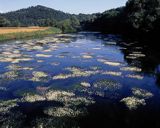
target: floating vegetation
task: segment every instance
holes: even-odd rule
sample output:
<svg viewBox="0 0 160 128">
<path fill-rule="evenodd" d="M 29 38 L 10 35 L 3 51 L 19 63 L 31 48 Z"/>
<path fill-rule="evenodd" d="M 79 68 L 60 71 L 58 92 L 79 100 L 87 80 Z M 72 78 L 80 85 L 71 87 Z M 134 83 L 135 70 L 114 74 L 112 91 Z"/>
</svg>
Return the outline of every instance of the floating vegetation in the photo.
<svg viewBox="0 0 160 128">
<path fill-rule="evenodd" d="M 23 102 L 31 102 L 42 101 L 46 100 L 46 98 L 42 96 L 37 94 L 33 94 L 28 93 L 23 95 L 25 96 L 20 100 Z"/>
<path fill-rule="evenodd" d="M 97 47 L 95 48 L 91 48 L 94 50 L 100 50 L 102 49 Z"/>
<path fill-rule="evenodd" d="M 18 78 L 19 77 L 19 73 L 16 71 L 10 71 L 8 72 L 3 73 L 5 74 L 0 75 L 0 78 L 7 80 L 14 80 Z"/>
<path fill-rule="evenodd" d="M 47 78 L 48 76 L 49 75 L 45 73 L 40 71 L 34 71 L 32 74 L 33 76 L 31 80 L 34 81 L 38 82 Z"/>
<path fill-rule="evenodd" d="M 54 75 L 53 80 L 66 79 L 73 77 L 72 76 L 72 74 L 60 74 L 55 76 Z"/>
<path fill-rule="evenodd" d="M 20 66 L 13 64 L 8 66 L 7 65 L 7 69 L 12 70 L 21 70 L 21 66 Z"/>
<path fill-rule="evenodd" d="M 36 54 L 36 57 L 42 57 L 47 58 L 52 57 L 52 55 L 40 54 Z"/>
<path fill-rule="evenodd" d="M 13 100 L 1 101 L 0 102 L 0 114 L 5 114 L 9 113 L 10 109 L 16 106 L 18 106 L 17 103 L 17 99 Z"/>
<path fill-rule="evenodd" d="M 47 99 L 47 100 L 51 100 L 60 101 L 64 99 L 62 98 L 67 99 L 65 98 L 70 97 L 75 96 L 75 94 L 71 92 L 63 91 L 55 91 L 51 90 L 47 92 L 45 96 Z"/>
<path fill-rule="evenodd" d="M 55 57 L 60 58 L 65 58 L 65 56 L 63 55 L 58 55 Z"/>
<path fill-rule="evenodd" d="M 134 52 L 125 57 L 128 59 L 135 59 L 139 58 L 146 57 L 146 55 L 141 53 L 142 52 Z"/>
<path fill-rule="evenodd" d="M 96 61 L 104 63 L 106 60 L 104 59 L 99 59 Z M 101 57 L 100 55 L 99 57 Z"/>
<path fill-rule="evenodd" d="M 86 116 L 88 113 L 88 111 L 86 107 L 87 106 L 92 104 L 95 103 L 93 99 L 89 98 L 76 96 L 73 92 L 62 91 L 58 90 L 57 91 L 53 90 L 49 90 L 49 91 L 44 93 L 43 95 L 35 94 L 28 93 L 23 96 L 20 100 L 15 99 L 15 100 L 0 101 L 0 116 L 3 114 L 5 118 L 5 120 L 3 124 L 4 128 L 6 126 L 17 126 L 15 127 L 23 126 L 17 123 L 20 123 L 16 121 L 19 120 L 21 124 L 21 121 L 25 121 L 27 119 L 25 114 L 21 114 L 21 110 L 22 109 L 18 110 L 19 105 L 18 107 L 17 103 L 21 104 L 22 103 L 23 103 L 31 105 L 30 107 L 33 106 L 33 108 L 39 107 L 39 105 L 42 105 L 41 110 L 38 110 L 44 113 L 45 115 L 49 115 L 43 119 L 40 117 L 36 115 L 35 114 L 36 119 L 32 120 L 33 126 L 58 126 L 62 126 L 62 121 L 64 124 L 64 122 L 68 124 L 65 124 L 65 126 L 69 124 L 72 126 L 74 125 L 69 123 L 74 123 L 76 122 L 72 122 L 72 120 L 77 117 Z M 46 107 L 48 106 L 42 106 L 48 101 L 55 103 L 56 100 L 57 102 L 57 106 L 53 106 Z M 50 123 L 45 121 L 45 124 L 43 124 L 45 119 L 47 119 L 47 121 L 51 121 Z M 9 111 L 13 108 L 14 108 L 16 107 L 15 111 Z M 39 118 L 39 121 L 37 121 L 37 118 Z M 32 107 L 31 110 L 32 112 Z M 15 119 L 16 119 L 18 120 L 14 120 Z"/>
<path fill-rule="evenodd" d="M 49 49 L 45 49 L 47 50 L 43 50 L 43 52 L 51 52 L 53 50 Z"/>
<path fill-rule="evenodd" d="M 146 90 L 138 88 L 132 88 L 132 93 L 136 96 L 138 97 L 147 99 L 153 97 L 153 94 L 150 92 Z"/>
<path fill-rule="evenodd" d="M 91 104 L 95 103 L 92 98 L 79 97 L 74 94 L 75 93 L 65 91 L 61 91 L 57 90 L 58 91 L 49 90 L 49 91 L 44 93 L 43 95 L 33 94 L 27 94 L 23 97 L 21 101 L 24 102 L 28 102 L 32 103 L 38 101 L 55 101 L 63 103 L 63 107 L 48 107 L 44 109 L 44 113 L 50 116 L 57 117 L 76 117 L 81 115 L 81 116 L 87 113 L 87 110 L 84 108 L 80 108 L 77 106 L 83 106 L 81 105 L 87 106 Z"/>
<path fill-rule="evenodd" d="M 56 101 L 61 102 L 66 106 L 71 107 L 69 106 L 73 106 L 77 105 L 75 106 L 84 105 L 89 105 L 94 103 L 94 100 L 91 98 L 82 97 L 78 97 L 72 92 L 62 91 L 56 90 L 58 91 L 51 90 L 49 91 L 45 94 L 45 96 L 46 100 L 51 101 Z"/>
<path fill-rule="evenodd" d="M 133 59 L 133 60 L 138 58 L 134 56 L 126 56 L 127 59 Z"/>
<path fill-rule="evenodd" d="M 38 63 L 43 63 L 45 61 L 41 60 L 37 60 Z"/>
<path fill-rule="evenodd" d="M 20 59 L 15 59 L 15 60 L 11 62 L 13 63 L 17 63 L 25 61 L 30 61 L 34 59 L 31 58 L 18 58 Z"/>
<path fill-rule="evenodd" d="M 122 64 L 118 62 L 114 62 L 103 59 L 99 59 L 96 61 L 101 62 L 107 65 L 114 66 L 120 66 Z"/>
<path fill-rule="evenodd" d="M 72 78 L 79 77 L 85 77 L 93 75 L 100 73 L 100 71 L 99 70 L 95 71 L 81 69 L 76 67 L 69 67 L 65 69 L 71 72 L 70 74 L 60 74 L 53 77 L 53 80 L 64 79 Z"/>
<path fill-rule="evenodd" d="M 122 74 L 122 72 L 116 72 L 110 71 L 106 71 L 101 74 L 106 75 L 117 76 L 121 76 Z"/>
<path fill-rule="evenodd" d="M 33 70 L 33 68 L 29 67 L 23 67 L 20 69 L 25 70 Z"/>
<path fill-rule="evenodd" d="M 52 63 L 51 64 L 51 65 L 56 66 L 60 65 L 60 63 L 58 62 L 54 62 Z"/>
<path fill-rule="evenodd" d="M 143 70 L 141 68 L 133 67 L 123 67 L 119 69 L 123 71 L 128 71 L 141 72 Z"/>
<path fill-rule="evenodd" d="M 93 75 L 101 72 L 99 70 L 95 71 L 87 70 L 75 67 L 70 67 L 65 69 L 71 72 L 72 72 L 72 76 L 75 77 L 79 77 L 84 76 L 82 77 Z"/>
<path fill-rule="evenodd" d="M 140 57 L 145 57 L 147 55 L 140 53 L 131 53 L 133 54 L 129 54 L 129 56 Z"/>
<path fill-rule="evenodd" d="M 7 69 L 12 70 L 33 70 L 33 68 L 29 67 L 23 67 L 13 64 L 11 66 L 10 64 L 7 68 Z"/>
<path fill-rule="evenodd" d="M 121 64 L 117 62 L 106 61 L 103 63 L 111 66 L 120 66 Z"/>
<path fill-rule="evenodd" d="M 126 76 L 126 77 L 135 79 L 142 80 L 144 77 L 140 75 L 136 75 L 131 74 L 127 75 Z"/>
<path fill-rule="evenodd" d="M 17 63 L 25 61 L 31 61 L 33 59 L 31 58 L 21 58 L 11 57 L 12 56 L 5 58 L 0 58 L 0 62 L 4 62 Z"/>
<path fill-rule="evenodd" d="M 94 58 L 90 55 L 83 55 L 82 58 L 87 59 L 91 59 Z"/>
<path fill-rule="evenodd" d="M 96 82 L 92 85 L 96 88 L 101 88 L 107 90 L 116 90 L 121 88 L 123 86 L 121 84 L 116 82 L 117 81 L 105 80 L 101 80 Z"/>
<path fill-rule="evenodd" d="M 40 46 L 34 46 L 30 49 L 35 50 L 42 50 L 44 48 Z"/>
<path fill-rule="evenodd" d="M 138 106 L 139 106 L 143 105 L 142 106 L 146 105 L 146 103 L 144 99 L 140 99 L 135 97 L 128 97 L 121 100 L 122 103 L 123 101 L 130 110 L 134 110 L 138 108 Z"/>
<path fill-rule="evenodd" d="M 87 82 L 81 82 L 81 84 L 80 82 L 81 86 L 86 87 L 91 87 L 91 84 Z"/>
<path fill-rule="evenodd" d="M 39 77 L 37 78 L 46 77 L 49 76 L 45 73 L 40 71 L 34 71 L 33 74 L 34 77 Z"/>
<path fill-rule="evenodd" d="M 71 118 L 76 117 L 86 115 L 87 111 L 88 110 L 80 109 L 76 109 L 65 107 L 60 107 L 56 108 L 57 107 L 53 108 L 46 108 L 48 109 L 44 110 L 44 113 L 50 116 L 57 117 L 73 117 Z"/>
</svg>

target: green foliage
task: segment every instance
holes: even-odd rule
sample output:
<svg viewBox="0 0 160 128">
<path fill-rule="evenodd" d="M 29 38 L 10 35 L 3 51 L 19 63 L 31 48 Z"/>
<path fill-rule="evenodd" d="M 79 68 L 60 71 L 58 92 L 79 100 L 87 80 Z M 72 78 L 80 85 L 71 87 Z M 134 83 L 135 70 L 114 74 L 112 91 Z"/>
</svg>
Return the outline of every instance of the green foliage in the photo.
<svg viewBox="0 0 160 128">
<path fill-rule="evenodd" d="M 38 6 L 26 8 L 27 9 L 23 9 L 16 11 L 14 11 L 6 13 L 1 13 L 0 16 L 2 16 L 9 20 L 10 21 L 10 25 L 9 26 L 17 27 L 20 26 L 47 26 L 58 27 L 62 29 L 64 33 L 69 32 L 73 32 L 83 29 L 80 27 L 84 25 L 86 21 L 91 21 L 96 18 L 96 14 L 81 14 L 77 15 L 73 14 L 65 13 L 61 11 L 56 10 L 42 6 L 38 5 Z"/>
<path fill-rule="evenodd" d="M 80 26 L 80 23 L 78 19 L 74 16 L 75 17 L 72 17 L 69 19 L 64 20 L 59 22 L 57 25 L 58 28 L 61 28 L 62 32 L 65 33 L 69 33 L 76 32 Z"/>
<path fill-rule="evenodd" d="M 58 27 L 64 30 L 62 31 L 65 32 L 73 32 L 78 31 L 76 30 L 80 28 L 80 22 L 86 21 L 91 19 L 95 16 L 91 15 L 80 14 L 78 15 L 66 13 L 42 6 L 39 6 L 38 4 L 38 6 L 26 8 L 27 9 L 23 9 L 16 11 L 5 13 L 0 14 L 0 16 L 2 16 L 9 20 L 11 22 L 10 26 L 16 26 L 14 27 L 21 26 L 45 26 Z"/>
<path fill-rule="evenodd" d="M 97 18 L 91 21 L 87 21 L 83 26 L 84 29 L 86 30 L 99 31 L 107 33 L 111 33 L 126 34 L 134 35 L 138 36 L 142 38 L 144 37 L 144 38 L 148 37 L 153 39 L 156 37 L 158 37 L 158 33 L 160 33 L 160 0 L 128 0 L 125 7 L 114 9 L 109 10 L 101 14 L 97 14 Z"/>
<path fill-rule="evenodd" d="M 13 20 L 10 24 L 10 26 L 16 27 L 20 27 L 21 25 L 21 23 L 19 21 L 15 20 L 14 22 Z"/>
<path fill-rule="evenodd" d="M 0 27 L 5 27 L 10 25 L 10 23 L 6 18 L 0 17 Z"/>
<path fill-rule="evenodd" d="M 159 21 L 160 15 L 160 0 L 129 0 L 126 5 L 125 11 L 126 11 L 128 21 L 129 25 L 135 29 L 137 29 L 143 32 L 148 32 L 153 30 L 154 28 L 155 30 L 155 25 L 157 21 L 158 19 Z"/>
<path fill-rule="evenodd" d="M 84 26 L 83 27 L 84 29 L 89 30 L 98 31 L 111 33 L 115 32 L 116 29 L 117 32 L 121 31 L 122 26 L 122 22 L 124 18 L 123 13 L 124 9 L 122 6 L 121 8 L 113 9 L 106 11 L 105 12 L 101 14 L 97 14 L 96 18 L 90 21 L 86 22 Z"/>
</svg>

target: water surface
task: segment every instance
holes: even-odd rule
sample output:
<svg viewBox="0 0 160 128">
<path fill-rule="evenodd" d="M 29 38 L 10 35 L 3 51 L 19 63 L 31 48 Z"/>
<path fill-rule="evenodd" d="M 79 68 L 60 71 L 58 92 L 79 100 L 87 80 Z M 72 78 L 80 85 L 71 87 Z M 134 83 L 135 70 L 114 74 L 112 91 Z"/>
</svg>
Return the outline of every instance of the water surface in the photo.
<svg viewBox="0 0 160 128">
<path fill-rule="evenodd" d="M 130 40 L 124 40 L 120 35 L 105 35 L 98 33 L 81 33 L 68 35 L 70 34 L 49 36 L 42 39 L 25 40 L 4 42 L 0 44 L 0 126 L 4 128 L 9 127 L 17 128 L 28 127 L 35 127 L 39 128 L 46 127 L 68 128 L 105 127 L 140 127 L 160 127 L 159 119 L 160 111 L 160 100 L 159 77 L 160 65 L 159 52 L 152 50 L 148 47 L 140 44 L 139 42 Z"/>
</svg>

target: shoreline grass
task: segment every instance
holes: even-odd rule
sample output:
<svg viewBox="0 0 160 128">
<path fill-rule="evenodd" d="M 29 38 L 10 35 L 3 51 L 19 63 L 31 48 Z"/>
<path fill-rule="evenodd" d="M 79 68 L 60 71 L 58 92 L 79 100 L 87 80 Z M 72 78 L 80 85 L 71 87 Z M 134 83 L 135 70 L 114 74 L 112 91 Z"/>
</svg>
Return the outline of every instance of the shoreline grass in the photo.
<svg viewBox="0 0 160 128">
<path fill-rule="evenodd" d="M 49 27 L 51 28 L 42 29 L 35 31 L 23 32 L 25 31 L 19 32 L 21 31 L 11 33 L 7 33 L 3 34 L 5 33 L 1 34 L 0 32 L 0 42 L 10 40 L 20 39 L 31 38 L 38 38 L 48 35 L 52 34 L 56 34 L 61 33 L 61 30 L 57 28 L 53 27 Z M 16 30 L 20 29 L 22 28 L 17 28 L 18 29 Z M 1 29 L 6 29 L 4 28 L 3 28 Z M 14 28 L 12 29 L 16 29 L 16 28 Z"/>
</svg>

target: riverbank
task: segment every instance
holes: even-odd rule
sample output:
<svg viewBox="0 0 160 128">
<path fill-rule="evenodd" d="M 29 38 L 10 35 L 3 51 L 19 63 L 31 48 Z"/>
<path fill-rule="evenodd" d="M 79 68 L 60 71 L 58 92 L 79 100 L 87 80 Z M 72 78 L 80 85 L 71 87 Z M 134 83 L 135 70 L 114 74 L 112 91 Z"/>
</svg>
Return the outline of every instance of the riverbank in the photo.
<svg viewBox="0 0 160 128">
<path fill-rule="evenodd" d="M 53 27 L 19 27 L 15 28 L 0 28 L 0 41 L 3 41 L 16 39 L 31 38 L 37 38 L 47 35 L 61 33 L 61 30 L 57 28 Z"/>
</svg>

